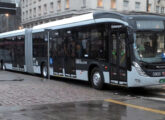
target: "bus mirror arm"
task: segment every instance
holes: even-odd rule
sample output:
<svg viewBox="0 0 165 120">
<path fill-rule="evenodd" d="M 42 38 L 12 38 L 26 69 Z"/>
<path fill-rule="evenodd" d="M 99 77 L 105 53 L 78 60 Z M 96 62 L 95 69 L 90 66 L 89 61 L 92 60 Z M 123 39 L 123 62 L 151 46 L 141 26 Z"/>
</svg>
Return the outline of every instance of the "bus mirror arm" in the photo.
<svg viewBox="0 0 165 120">
<path fill-rule="evenodd" d="M 133 33 L 133 29 L 129 27 L 127 27 L 127 33 L 128 37 L 126 41 L 127 45 L 133 44 L 134 42 Z"/>
<path fill-rule="evenodd" d="M 127 52 L 127 64 L 126 62 L 127 66 L 127 70 L 131 71 L 132 67 L 132 63 L 131 52 L 131 46 L 129 45 L 126 46 Z"/>
<path fill-rule="evenodd" d="M 126 40 L 126 44 L 127 54 L 127 70 L 131 71 L 132 67 L 131 68 L 132 64 L 132 62 L 131 51 L 132 53 L 131 48 L 133 47 L 131 47 L 134 42 L 133 32 L 134 34 L 133 28 L 129 27 L 127 27 L 127 36 L 128 36 Z"/>
</svg>

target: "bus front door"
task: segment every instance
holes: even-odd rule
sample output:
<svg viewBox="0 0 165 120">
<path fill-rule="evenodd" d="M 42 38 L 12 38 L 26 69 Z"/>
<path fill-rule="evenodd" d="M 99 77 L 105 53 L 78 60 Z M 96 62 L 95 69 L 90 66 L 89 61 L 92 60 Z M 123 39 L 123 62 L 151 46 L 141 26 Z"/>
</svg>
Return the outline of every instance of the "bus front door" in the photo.
<svg viewBox="0 0 165 120">
<path fill-rule="evenodd" d="M 111 55 L 109 56 L 111 56 L 110 60 L 111 65 L 110 74 L 111 79 L 111 83 L 123 84 L 127 82 L 127 64 L 126 53 L 127 53 L 126 47 L 126 43 L 127 33 L 125 31 L 121 31 L 117 30 L 111 33 L 111 40 L 110 44 L 111 52 L 110 51 Z"/>
</svg>

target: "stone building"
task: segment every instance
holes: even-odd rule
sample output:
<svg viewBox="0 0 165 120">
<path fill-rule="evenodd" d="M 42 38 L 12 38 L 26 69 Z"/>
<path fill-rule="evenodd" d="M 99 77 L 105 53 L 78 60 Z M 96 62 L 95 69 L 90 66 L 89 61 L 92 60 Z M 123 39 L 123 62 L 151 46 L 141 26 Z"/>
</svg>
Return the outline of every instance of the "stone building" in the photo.
<svg viewBox="0 0 165 120">
<path fill-rule="evenodd" d="M 22 16 L 22 23 L 23 27 L 27 27 L 27 28 L 40 24 L 45 23 L 56 20 L 69 17 L 76 15 L 85 13 L 91 11 L 101 10 L 116 11 L 130 11 L 147 12 L 145 11 L 156 13 L 154 12 L 164 13 L 163 6 L 165 6 L 164 2 L 163 1 L 165 0 L 148 0 L 148 10 L 147 7 L 147 0 L 21 0 Z M 158 8 L 159 10 L 159 11 L 157 10 Z M 158 7 L 159 5 L 159 9 Z"/>
<path fill-rule="evenodd" d="M 156 1 L 155 2 L 155 9 L 156 13 L 158 13 L 165 14 L 165 0 L 158 0 Z"/>
</svg>

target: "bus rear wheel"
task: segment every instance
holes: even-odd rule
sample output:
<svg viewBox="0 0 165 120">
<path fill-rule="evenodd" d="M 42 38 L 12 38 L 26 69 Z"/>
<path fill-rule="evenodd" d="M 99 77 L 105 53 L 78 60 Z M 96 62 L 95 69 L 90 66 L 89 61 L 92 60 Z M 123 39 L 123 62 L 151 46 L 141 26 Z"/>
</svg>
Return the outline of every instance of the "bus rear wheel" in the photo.
<svg viewBox="0 0 165 120">
<path fill-rule="evenodd" d="M 104 86 L 104 79 L 102 71 L 97 67 L 95 67 L 92 71 L 91 73 L 90 80 L 93 88 L 100 90 L 102 90 Z"/>
<path fill-rule="evenodd" d="M 41 67 L 41 74 L 45 79 L 48 75 L 48 70 L 46 65 L 44 63 Z"/>
</svg>

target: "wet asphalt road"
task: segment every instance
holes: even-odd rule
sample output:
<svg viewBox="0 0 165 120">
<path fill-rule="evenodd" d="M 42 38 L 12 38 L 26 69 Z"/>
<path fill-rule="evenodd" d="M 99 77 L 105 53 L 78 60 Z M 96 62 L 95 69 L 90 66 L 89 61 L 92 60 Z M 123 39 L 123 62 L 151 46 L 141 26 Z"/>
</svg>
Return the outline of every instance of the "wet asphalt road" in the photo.
<svg viewBox="0 0 165 120">
<path fill-rule="evenodd" d="M 89 86 L 86 82 L 79 82 L 72 80 L 60 79 L 53 78 L 53 80 L 43 82 L 40 77 L 23 74 L 10 72 L 0 72 L 0 120 L 101 120 L 161 120 L 165 120 L 165 86 L 159 86 L 143 88 L 139 88 L 129 89 L 124 87 L 110 86 L 106 86 L 105 90 L 101 91 L 98 91 L 91 88 Z"/>
<path fill-rule="evenodd" d="M 160 114 L 148 111 L 141 110 L 125 106 L 112 103 L 103 101 L 87 101 L 85 102 L 66 103 L 56 104 L 40 105 L 36 106 L 16 107 L 5 108 L 1 107 L 0 110 L 0 119 L 7 120 L 165 120 L 165 115 Z M 134 105 L 137 101 L 139 105 L 141 103 L 143 102 L 148 106 L 153 107 L 151 108 L 156 108 L 164 110 L 165 109 L 165 105 L 160 103 L 156 103 L 153 101 L 146 101 L 136 100 L 136 102 L 132 99 L 130 100 L 121 100 L 124 102 L 130 103 L 134 103 Z"/>
</svg>

